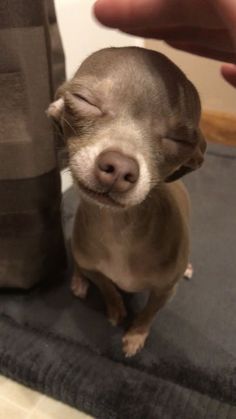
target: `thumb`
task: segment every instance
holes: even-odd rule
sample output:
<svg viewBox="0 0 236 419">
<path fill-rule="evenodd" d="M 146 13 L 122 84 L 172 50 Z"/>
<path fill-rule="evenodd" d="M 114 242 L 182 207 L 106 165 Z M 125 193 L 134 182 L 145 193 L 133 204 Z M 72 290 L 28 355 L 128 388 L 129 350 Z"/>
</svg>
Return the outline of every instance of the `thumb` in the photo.
<svg viewBox="0 0 236 419">
<path fill-rule="evenodd" d="M 221 73 L 226 81 L 232 85 L 232 86 L 236 87 L 236 65 L 232 64 L 223 64 L 221 68 Z"/>
</svg>

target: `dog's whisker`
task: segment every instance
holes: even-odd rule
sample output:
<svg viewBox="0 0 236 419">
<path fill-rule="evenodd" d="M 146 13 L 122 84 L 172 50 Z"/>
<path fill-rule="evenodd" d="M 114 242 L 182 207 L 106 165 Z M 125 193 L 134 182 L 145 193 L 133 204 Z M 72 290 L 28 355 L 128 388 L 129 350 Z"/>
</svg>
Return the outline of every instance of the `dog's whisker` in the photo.
<svg viewBox="0 0 236 419">
<path fill-rule="evenodd" d="M 63 118 L 62 118 L 65 123 L 70 127 L 68 128 L 72 128 L 71 129 L 75 135 L 76 137 L 77 135 L 77 133 L 75 129 L 64 116 Z"/>
</svg>

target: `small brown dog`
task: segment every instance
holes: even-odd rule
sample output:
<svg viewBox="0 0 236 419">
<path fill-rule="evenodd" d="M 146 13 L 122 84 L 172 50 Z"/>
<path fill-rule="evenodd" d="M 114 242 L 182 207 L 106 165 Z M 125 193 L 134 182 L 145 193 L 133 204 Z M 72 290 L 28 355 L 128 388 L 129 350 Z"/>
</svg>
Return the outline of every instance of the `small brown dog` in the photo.
<svg viewBox="0 0 236 419">
<path fill-rule="evenodd" d="M 120 323 L 127 314 L 118 288 L 129 292 L 150 291 L 148 302 L 144 308 L 136 317 L 123 338 L 123 349 L 126 356 L 132 356 L 143 347 L 155 314 L 172 295 L 177 283 L 183 276 L 188 265 L 189 251 L 189 203 L 187 193 L 182 183 L 175 180 L 202 165 L 206 144 L 199 128 L 200 102 L 196 90 L 183 73 L 168 59 L 160 53 L 136 47 L 104 49 L 93 54 L 85 60 L 73 78 L 58 89 L 55 102 L 50 105 L 48 113 L 61 124 L 68 145 L 70 169 L 80 192 L 81 202 L 76 215 L 72 244 L 75 267 L 71 290 L 78 296 L 85 299 L 90 279 L 100 289 L 105 299 L 109 319 L 114 324 Z"/>
</svg>

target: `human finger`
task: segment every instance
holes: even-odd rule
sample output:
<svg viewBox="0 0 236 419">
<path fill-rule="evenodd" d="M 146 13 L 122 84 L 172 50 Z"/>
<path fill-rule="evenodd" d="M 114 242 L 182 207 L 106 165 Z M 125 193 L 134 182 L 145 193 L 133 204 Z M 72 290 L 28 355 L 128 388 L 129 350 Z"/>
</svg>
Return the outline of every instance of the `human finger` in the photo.
<svg viewBox="0 0 236 419">
<path fill-rule="evenodd" d="M 222 64 L 221 71 L 222 75 L 226 81 L 232 85 L 232 86 L 236 87 L 236 65 L 232 64 L 224 64 L 223 66 Z"/>
<path fill-rule="evenodd" d="M 97 0 L 94 6 L 94 13 L 100 22 L 108 26 L 118 28 L 126 27 L 127 28 L 132 28 L 140 26 L 152 25 L 156 25 L 156 27 L 162 27 L 168 25 L 182 25 L 187 23 L 192 26 L 211 27 L 218 28 L 222 27 L 222 22 L 212 5 L 210 5 L 204 0 L 118 0 Z"/>
<path fill-rule="evenodd" d="M 137 28 L 122 28 L 122 31 L 136 36 L 140 36 L 146 38 L 150 38 L 164 40 L 168 42 L 173 42 L 177 43 L 182 42 L 196 45 L 206 47 L 210 49 L 216 49 L 223 52 L 234 53 L 234 45 L 229 34 L 227 30 L 221 29 L 206 29 L 202 28 L 182 27 L 168 27 L 159 29 L 155 27 L 141 27 Z"/>
<path fill-rule="evenodd" d="M 188 42 L 167 42 L 168 44 L 169 45 L 177 49 L 190 53 L 204 57 L 226 62 L 231 63 L 236 60 L 236 56 L 234 52 L 233 53 L 212 48 L 205 47 L 201 45 L 198 45 L 194 43 L 192 44 Z"/>
</svg>

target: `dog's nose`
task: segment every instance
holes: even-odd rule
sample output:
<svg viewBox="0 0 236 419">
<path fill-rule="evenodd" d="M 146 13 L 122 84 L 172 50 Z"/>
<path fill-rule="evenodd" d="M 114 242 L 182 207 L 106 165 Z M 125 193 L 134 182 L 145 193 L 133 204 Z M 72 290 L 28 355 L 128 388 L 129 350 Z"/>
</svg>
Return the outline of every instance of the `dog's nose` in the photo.
<svg viewBox="0 0 236 419">
<path fill-rule="evenodd" d="M 106 187 L 109 191 L 118 192 L 126 192 L 132 189 L 136 183 L 139 177 L 139 168 L 138 164 L 136 160 L 121 153 L 117 151 L 107 151 L 100 154 L 96 160 L 95 169 L 95 175 L 101 186 Z"/>
</svg>

